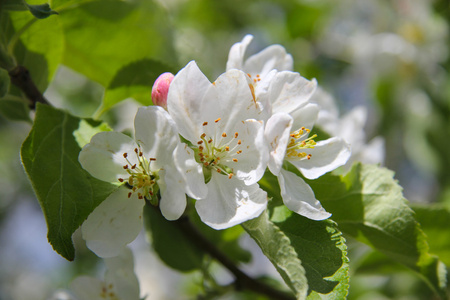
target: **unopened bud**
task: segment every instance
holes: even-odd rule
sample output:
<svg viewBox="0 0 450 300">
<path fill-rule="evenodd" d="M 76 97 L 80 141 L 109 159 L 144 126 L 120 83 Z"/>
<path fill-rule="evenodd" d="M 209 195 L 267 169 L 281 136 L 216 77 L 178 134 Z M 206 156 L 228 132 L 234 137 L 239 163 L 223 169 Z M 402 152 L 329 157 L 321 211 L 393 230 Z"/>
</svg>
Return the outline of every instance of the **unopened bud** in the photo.
<svg viewBox="0 0 450 300">
<path fill-rule="evenodd" d="M 171 73 L 168 72 L 161 74 L 156 80 L 152 88 L 152 95 L 151 93 L 152 100 L 154 105 L 157 105 L 162 107 L 167 110 L 167 99 L 169 88 L 170 85 L 174 77 L 175 76 Z"/>
</svg>

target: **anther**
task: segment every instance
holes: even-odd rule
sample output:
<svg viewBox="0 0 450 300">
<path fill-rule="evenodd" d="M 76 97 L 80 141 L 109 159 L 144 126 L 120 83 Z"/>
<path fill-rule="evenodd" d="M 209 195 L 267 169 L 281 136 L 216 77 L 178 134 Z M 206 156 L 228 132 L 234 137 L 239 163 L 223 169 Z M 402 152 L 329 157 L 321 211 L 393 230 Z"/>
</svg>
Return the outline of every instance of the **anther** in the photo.
<svg viewBox="0 0 450 300">
<path fill-rule="evenodd" d="M 124 153 L 123 156 L 125 158 L 127 158 L 127 153 Z"/>
<path fill-rule="evenodd" d="M 308 154 L 307 157 L 308 160 L 310 160 L 312 156 L 312 154 Z"/>
<path fill-rule="evenodd" d="M 203 142 L 203 140 L 201 140 L 196 143 L 199 145 L 201 145 Z"/>
<path fill-rule="evenodd" d="M 229 151 L 230 150 L 228 145 L 227 147 L 226 145 L 225 150 L 225 151 Z"/>
<path fill-rule="evenodd" d="M 204 133 L 199 137 L 204 138 L 206 137 L 206 133 Z"/>
<path fill-rule="evenodd" d="M 205 122 L 201 125 L 205 126 L 208 125 L 208 122 Z"/>
<path fill-rule="evenodd" d="M 228 176 L 229 180 L 230 179 L 232 178 L 234 174 L 233 173 L 229 173 Z"/>
<path fill-rule="evenodd" d="M 117 179 L 120 181 L 118 182 L 124 182 L 124 179 L 122 178 Z"/>
<path fill-rule="evenodd" d="M 215 123 L 219 122 L 221 119 L 222 118 L 219 118 L 215 120 Z"/>
<path fill-rule="evenodd" d="M 136 168 L 136 164 L 134 164 L 131 168 L 131 169 L 135 169 Z"/>
<path fill-rule="evenodd" d="M 237 138 L 238 136 L 238 132 L 235 132 L 234 137 Z"/>
<path fill-rule="evenodd" d="M 134 149 L 134 150 L 136 154 L 139 152 L 137 148 Z"/>
<path fill-rule="evenodd" d="M 238 140 L 237 144 L 240 145 L 241 145 L 241 140 Z"/>
<path fill-rule="evenodd" d="M 150 158 L 150 161 L 156 161 L 156 158 Z"/>
<path fill-rule="evenodd" d="M 139 152 L 139 156 L 142 157 L 143 156 L 143 152 Z"/>
<path fill-rule="evenodd" d="M 222 133 L 222 137 L 227 137 L 227 135 L 224 131 L 224 133 Z"/>
<path fill-rule="evenodd" d="M 124 165 L 126 166 L 123 166 L 123 169 L 128 169 L 128 165 Z"/>
<path fill-rule="evenodd" d="M 235 162 L 238 162 L 238 159 L 235 158 L 231 159 Z"/>
<path fill-rule="evenodd" d="M 132 194 L 132 192 L 129 192 L 128 194 L 128 198 L 130 198 Z"/>
<path fill-rule="evenodd" d="M 208 143 L 212 143 L 213 139 L 212 141 L 212 137 L 209 141 L 208 139 Z"/>
<path fill-rule="evenodd" d="M 239 150 L 235 153 L 239 154 L 242 153 L 242 150 Z"/>
</svg>

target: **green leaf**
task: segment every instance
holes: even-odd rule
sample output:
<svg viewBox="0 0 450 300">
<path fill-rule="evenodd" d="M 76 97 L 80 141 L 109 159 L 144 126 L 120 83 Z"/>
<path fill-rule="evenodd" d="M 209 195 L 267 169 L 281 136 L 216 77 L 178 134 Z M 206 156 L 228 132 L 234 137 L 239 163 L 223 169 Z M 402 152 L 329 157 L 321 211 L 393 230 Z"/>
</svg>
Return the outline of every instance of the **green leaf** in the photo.
<svg viewBox="0 0 450 300">
<path fill-rule="evenodd" d="M 430 252 L 437 255 L 447 266 L 450 266 L 450 239 L 448 238 L 450 235 L 450 227 L 449 223 L 450 219 L 450 211 L 447 207 L 437 204 L 432 205 L 414 204 L 412 207 L 416 214 L 416 218 L 428 238 L 428 242 L 430 247 Z"/>
<path fill-rule="evenodd" d="M 173 268 L 182 272 L 188 272 L 197 269 L 201 269 L 204 255 L 197 247 L 179 228 L 179 223 L 166 220 L 162 215 L 158 208 L 148 204 L 146 204 L 144 208 L 144 222 L 152 247 L 164 263 Z"/>
<path fill-rule="evenodd" d="M 243 231 L 240 227 L 235 227 L 219 231 L 213 229 L 202 223 L 194 209 L 189 215 L 189 219 L 170 221 L 166 220 L 162 215 L 158 208 L 148 204 L 144 208 L 144 221 L 145 227 L 153 248 L 164 263 L 173 268 L 182 272 L 187 272 L 204 268 L 204 258 L 207 253 L 204 248 L 199 245 L 185 233 L 182 227 L 186 227 L 186 220 L 192 225 L 195 226 L 195 230 L 202 234 L 211 243 L 235 262 L 249 262 L 251 257 L 249 252 L 241 248 L 238 244 L 238 239 Z"/>
<path fill-rule="evenodd" d="M 9 72 L 2 68 L 0 68 L 0 98 L 4 97 L 8 92 L 9 91 L 10 81 Z"/>
<path fill-rule="evenodd" d="M 292 246 L 290 238 L 274 223 L 270 221 L 267 212 L 264 212 L 257 218 L 248 221 L 242 224 L 243 227 L 257 243 L 263 252 L 273 264 L 284 280 L 294 293 L 298 299 L 305 299 L 308 291 L 308 282 L 306 276 L 306 272 L 293 246 Z"/>
<path fill-rule="evenodd" d="M 58 14 L 57 12 L 51 9 L 49 4 L 31 5 L 30 5 L 26 3 L 26 5 L 31 13 L 37 18 L 40 19 L 44 19 L 54 14 Z"/>
<path fill-rule="evenodd" d="M 271 219 L 289 239 L 298 256 L 305 270 L 309 289 L 308 299 L 345 299 L 348 293 L 349 284 L 348 265 L 348 260 L 346 256 L 347 250 L 344 239 L 341 233 L 337 228 L 337 224 L 330 220 L 320 221 L 314 221 L 296 214 L 289 210 L 286 206 L 282 205 L 274 208 L 274 212 Z"/>
<path fill-rule="evenodd" d="M 367 244 L 395 261 L 404 265 L 421 274 L 440 296 L 445 297 L 444 286 L 445 276 L 442 272 L 442 264 L 437 257 L 429 254 L 429 248 L 424 234 L 402 194 L 402 189 L 393 178 L 393 172 L 389 170 L 372 165 L 355 164 L 351 171 L 344 175 L 337 175 L 327 174 L 315 180 L 307 180 L 315 193 L 317 199 L 319 199 L 326 210 L 333 214 L 332 219 L 338 223 L 339 229 L 360 241 Z"/>
<path fill-rule="evenodd" d="M 127 98 L 133 98 L 144 105 L 152 105 L 151 92 L 153 83 L 162 73 L 167 72 L 176 73 L 176 70 L 160 62 L 150 59 L 142 59 L 123 67 L 117 72 L 112 80 L 107 87 L 100 112 L 100 114 L 119 102 Z"/>
<path fill-rule="evenodd" d="M 18 121 L 24 121 L 31 122 L 29 115 L 30 110 L 24 100 L 21 98 L 10 95 L 5 96 L 5 97 L 0 99 L 0 112 L 7 118 L 11 120 Z"/>
<path fill-rule="evenodd" d="M 101 1 L 83 2 L 76 6 L 65 9 L 59 9 L 61 20 L 63 21 L 66 45 L 66 49 L 64 57 L 64 64 L 106 87 L 112 82 L 114 77 L 121 68 L 139 60 L 152 58 L 157 60 L 176 61 L 171 41 L 171 33 L 168 26 L 170 24 L 165 11 L 160 5 L 148 0 L 127 1 L 111 0 L 99 0 Z"/>
<path fill-rule="evenodd" d="M 38 103 L 34 125 L 29 135 L 22 145 L 21 154 L 22 162 L 31 182 L 45 216 L 48 228 L 48 238 L 50 243 L 56 251 L 68 260 L 73 260 L 75 255 L 71 236 L 93 210 L 98 205 L 111 193 L 117 188 L 116 186 L 96 179 L 89 175 L 81 166 L 78 161 L 78 156 L 80 148 L 72 133 L 78 129 L 83 120 L 72 116 L 66 112 Z"/>
</svg>

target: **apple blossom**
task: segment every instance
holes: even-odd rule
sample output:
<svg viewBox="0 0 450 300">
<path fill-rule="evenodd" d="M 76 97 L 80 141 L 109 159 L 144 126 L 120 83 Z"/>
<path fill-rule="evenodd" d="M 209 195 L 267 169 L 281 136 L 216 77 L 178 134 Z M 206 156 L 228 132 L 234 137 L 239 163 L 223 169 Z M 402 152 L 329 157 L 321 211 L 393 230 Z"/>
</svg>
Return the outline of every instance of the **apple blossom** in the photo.
<svg viewBox="0 0 450 300">
<path fill-rule="evenodd" d="M 125 247 L 119 256 L 103 259 L 106 266 L 105 276 L 104 280 L 87 276 L 81 276 L 74 279 L 71 284 L 71 290 L 75 295 L 77 300 L 139 300 L 140 298 L 139 282 L 134 272 L 134 267 L 133 256 L 131 250 Z"/>
<path fill-rule="evenodd" d="M 291 55 L 286 52 L 285 48 L 279 45 L 272 45 L 255 54 L 244 60 L 244 56 L 247 48 L 254 36 L 246 35 L 242 41 L 235 44 L 231 47 L 227 63 L 227 70 L 236 69 L 244 71 L 249 76 L 249 86 L 255 100 L 258 104 L 261 111 L 261 119 L 266 120 L 274 113 L 281 112 L 289 113 L 306 104 L 316 88 L 317 84 L 316 80 L 309 81 L 298 73 L 292 72 L 293 66 L 293 60 Z"/>
<path fill-rule="evenodd" d="M 129 243 L 135 239 L 142 227 L 142 210 L 145 203 L 144 197 L 154 204 L 158 204 L 157 192 L 161 193 L 159 204 L 162 213 L 166 219 L 173 220 L 178 219 L 184 211 L 186 206 L 185 192 L 193 198 L 199 198 L 207 192 L 196 186 L 189 186 L 174 166 L 173 153 L 177 146 L 181 146 L 175 124 L 166 111 L 160 107 L 140 107 L 135 118 L 135 140 L 124 134 L 116 132 L 101 132 L 92 137 L 90 143 L 84 146 L 79 156 L 79 160 L 83 168 L 93 176 L 101 180 L 123 185 L 97 206 L 82 225 L 82 234 L 87 243 L 88 247 L 100 257 L 111 257 L 116 255 Z M 198 177 L 202 179 L 201 168 L 192 164 L 186 168 L 192 178 Z M 184 156 L 187 163 L 195 157 Z"/>
<path fill-rule="evenodd" d="M 265 208 L 267 204 L 267 193 L 258 187 L 257 182 L 263 175 L 267 165 L 268 155 L 268 150 L 265 144 L 263 122 L 248 118 L 257 114 L 257 109 L 250 89 L 247 82 L 247 75 L 241 71 L 233 69 L 222 74 L 213 84 L 206 78 L 194 62 L 190 63 L 178 73 L 171 84 L 168 96 L 168 110 L 176 124 L 180 134 L 188 143 L 183 147 L 178 147 L 175 152 L 175 163 L 181 173 L 186 177 L 190 176 L 186 168 L 194 168 L 184 163 L 184 156 L 195 154 L 197 165 L 202 168 L 205 179 L 195 184 L 207 187 L 207 194 L 196 202 L 196 208 L 203 222 L 216 229 L 227 228 L 258 216 Z"/>
<path fill-rule="evenodd" d="M 291 115 L 284 113 L 278 113 L 273 115 L 268 121 L 266 125 L 265 134 L 270 150 L 270 158 L 268 164 L 269 170 L 278 177 L 281 190 L 281 195 L 286 206 L 293 211 L 308 218 L 316 220 L 320 220 L 328 218 L 331 215 L 325 211 L 318 200 L 316 199 L 312 190 L 303 179 L 293 173 L 283 169 L 282 166 L 284 161 L 288 161 L 293 165 L 308 179 L 315 179 L 330 171 L 340 166 L 344 165 L 350 156 L 350 148 L 342 139 L 334 137 L 323 141 L 315 142 L 316 135 L 309 136 L 310 130 L 313 126 L 319 111 L 319 107 L 314 104 L 308 104 L 303 107 L 295 111 Z"/>
</svg>

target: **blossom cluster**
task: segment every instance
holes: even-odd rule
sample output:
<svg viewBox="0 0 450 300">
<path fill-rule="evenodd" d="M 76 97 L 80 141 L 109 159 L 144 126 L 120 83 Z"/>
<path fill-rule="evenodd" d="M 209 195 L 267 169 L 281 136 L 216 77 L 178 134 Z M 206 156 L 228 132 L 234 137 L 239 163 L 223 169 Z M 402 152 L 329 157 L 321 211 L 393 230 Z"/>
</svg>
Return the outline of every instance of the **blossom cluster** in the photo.
<svg viewBox="0 0 450 300">
<path fill-rule="evenodd" d="M 343 138 L 337 137 L 322 140 L 311 131 L 319 115 L 320 106 L 310 100 L 317 91 L 317 80 L 309 80 L 293 71 L 293 59 L 282 46 L 272 45 L 245 59 L 245 52 L 253 36 L 247 35 L 241 42 L 234 44 L 230 50 L 226 71 L 211 83 L 193 60 L 174 76 L 166 73 L 155 82 L 152 94 L 156 106 L 140 107 L 134 121 L 135 133 L 133 138 L 118 132 L 103 132 L 96 134 L 80 153 L 79 160 L 83 168 L 98 179 L 116 184 L 120 186 L 92 212 L 82 226 L 82 234 L 89 248 L 100 257 L 116 257 L 137 236 L 142 226 L 142 211 L 146 201 L 158 206 L 166 220 L 176 220 L 182 216 L 187 206 L 187 196 L 195 201 L 195 208 L 202 221 L 214 229 L 225 229 L 259 216 L 266 208 L 269 200 L 267 193 L 257 184 L 268 170 L 277 177 L 284 204 L 292 211 L 313 220 L 322 220 L 330 217 L 303 178 L 315 179 L 345 164 L 351 158 L 350 146 Z M 299 173 L 291 172 L 294 166 Z"/>
</svg>

